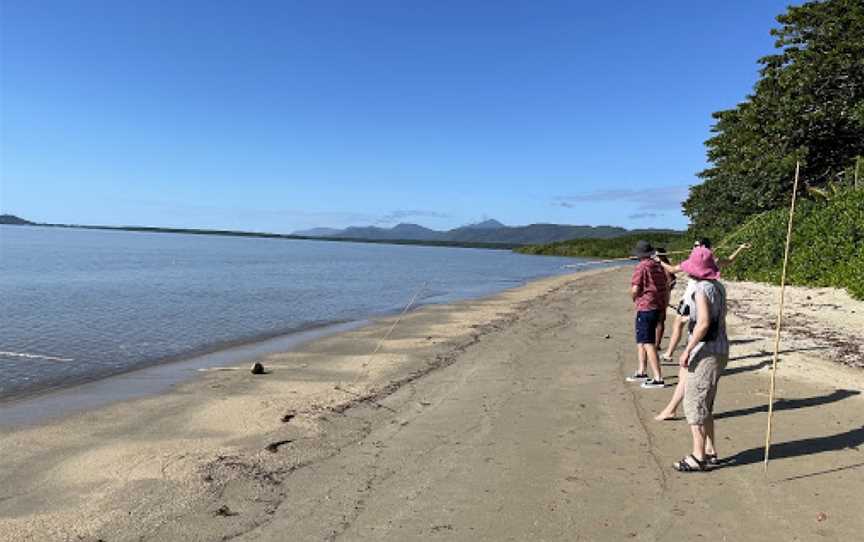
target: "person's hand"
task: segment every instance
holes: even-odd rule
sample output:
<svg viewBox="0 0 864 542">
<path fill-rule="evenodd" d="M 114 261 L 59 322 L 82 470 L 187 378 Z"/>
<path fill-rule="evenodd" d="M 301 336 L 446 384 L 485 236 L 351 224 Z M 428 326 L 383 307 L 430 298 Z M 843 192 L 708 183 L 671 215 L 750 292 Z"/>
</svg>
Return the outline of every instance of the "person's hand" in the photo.
<svg viewBox="0 0 864 542">
<path fill-rule="evenodd" d="M 679 357 L 679 363 L 680 367 L 684 368 L 688 368 L 689 362 L 690 352 L 686 349 Z"/>
</svg>

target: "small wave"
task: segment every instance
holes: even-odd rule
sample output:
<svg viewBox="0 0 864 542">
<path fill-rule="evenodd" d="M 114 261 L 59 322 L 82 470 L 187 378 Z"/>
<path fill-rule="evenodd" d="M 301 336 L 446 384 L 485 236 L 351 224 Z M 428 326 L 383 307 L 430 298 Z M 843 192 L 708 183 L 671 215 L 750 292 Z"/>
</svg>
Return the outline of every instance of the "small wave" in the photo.
<svg viewBox="0 0 864 542">
<path fill-rule="evenodd" d="M 15 352 L 10 352 L 0 351 L 0 356 L 13 357 L 23 358 L 30 359 L 40 359 L 50 361 L 66 362 L 75 360 L 72 358 L 66 358 L 51 356 L 27 353 Z"/>
</svg>

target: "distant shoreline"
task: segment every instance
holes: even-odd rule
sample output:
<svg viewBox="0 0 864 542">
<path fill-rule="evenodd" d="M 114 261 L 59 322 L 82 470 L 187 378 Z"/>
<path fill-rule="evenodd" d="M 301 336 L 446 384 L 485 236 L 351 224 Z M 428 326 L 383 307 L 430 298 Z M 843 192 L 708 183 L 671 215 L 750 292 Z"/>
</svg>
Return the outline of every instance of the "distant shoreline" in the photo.
<svg viewBox="0 0 864 542">
<path fill-rule="evenodd" d="M 35 223 L 14 215 L 0 214 L 0 225 L 25 225 L 46 227 L 154 233 L 170 233 L 190 235 L 205 235 L 362 243 L 502 250 L 515 250 L 534 255 L 545 255 L 544 247 L 577 241 L 611 243 L 617 247 L 616 240 L 627 239 L 634 236 L 675 236 L 684 234 L 675 230 L 661 229 L 638 229 L 630 230 L 617 226 L 598 226 L 536 223 L 519 226 L 508 226 L 492 220 L 444 231 L 434 230 L 415 224 L 399 224 L 391 228 L 381 228 L 376 226 L 350 227 L 343 230 L 320 228 L 283 233 L 219 229 L 149 226 L 135 225 L 103 225 L 44 223 Z"/>
<path fill-rule="evenodd" d="M 118 226 L 36 223 L 29 224 L 2 224 L 6 226 L 27 226 L 78 229 L 138 232 L 149 233 L 167 233 L 191 235 L 203 235 L 298 240 L 381 244 L 429 246 L 436 247 L 465 248 L 503 250 L 511 250 L 524 246 L 520 244 L 447 241 L 433 241 L 368 239 L 344 237 L 328 237 L 306 236 L 260 232 L 252 232 L 233 230 L 219 230 L 184 228 L 172 228 L 141 226 Z"/>
</svg>

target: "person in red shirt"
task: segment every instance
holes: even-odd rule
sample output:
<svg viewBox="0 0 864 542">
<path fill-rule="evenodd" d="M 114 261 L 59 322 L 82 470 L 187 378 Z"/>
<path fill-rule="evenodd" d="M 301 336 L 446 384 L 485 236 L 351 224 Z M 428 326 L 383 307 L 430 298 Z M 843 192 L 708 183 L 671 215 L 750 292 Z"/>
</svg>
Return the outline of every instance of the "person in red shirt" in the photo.
<svg viewBox="0 0 864 542">
<path fill-rule="evenodd" d="M 665 386 L 661 371 L 656 345 L 656 331 L 661 315 L 665 313 L 668 302 L 668 277 L 661 265 L 652 259 L 656 249 L 648 242 L 640 239 L 632 254 L 640 259 L 634 270 L 631 282 L 631 296 L 635 304 L 636 312 L 635 326 L 638 362 L 638 368 L 634 375 L 627 377 L 628 382 L 641 382 L 641 387 L 648 389 L 661 388 Z M 652 373 L 650 378 L 646 371 L 646 360 Z"/>
</svg>

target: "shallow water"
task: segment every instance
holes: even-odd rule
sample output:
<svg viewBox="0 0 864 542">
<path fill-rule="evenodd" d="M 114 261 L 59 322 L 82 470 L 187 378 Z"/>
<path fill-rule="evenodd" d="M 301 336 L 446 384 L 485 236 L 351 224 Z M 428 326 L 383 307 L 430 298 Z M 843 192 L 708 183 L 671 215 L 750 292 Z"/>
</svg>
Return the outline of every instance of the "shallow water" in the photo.
<svg viewBox="0 0 864 542">
<path fill-rule="evenodd" d="M 560 273 L 573 259 L 525 256 L 510 251 L 110 231 L 11 226 L 0 226 L 0 400 L 57 387 L 63 387 L 256 339 L 288 334 L 328 323 L 353 321 L 402 309 L 415 293 L 420 304 L 437 303 L 491 294 L 535 278 Z"/>
</svg>

